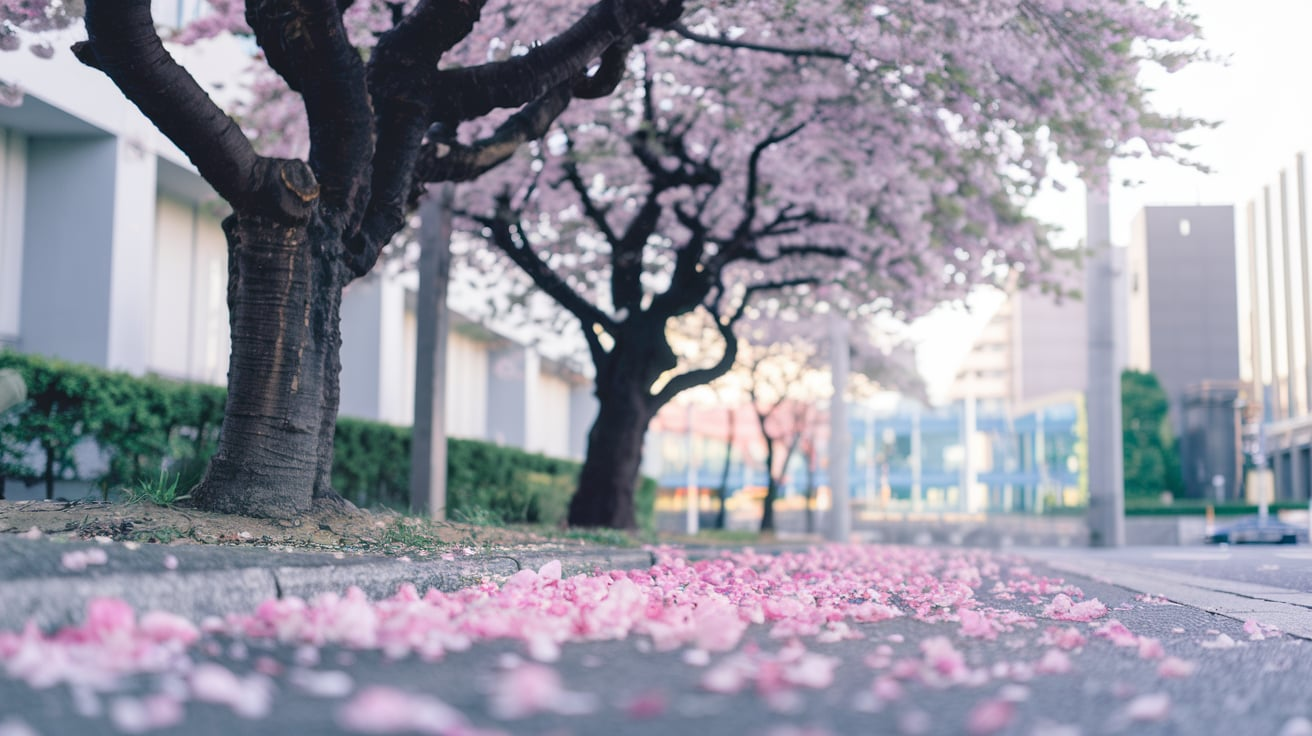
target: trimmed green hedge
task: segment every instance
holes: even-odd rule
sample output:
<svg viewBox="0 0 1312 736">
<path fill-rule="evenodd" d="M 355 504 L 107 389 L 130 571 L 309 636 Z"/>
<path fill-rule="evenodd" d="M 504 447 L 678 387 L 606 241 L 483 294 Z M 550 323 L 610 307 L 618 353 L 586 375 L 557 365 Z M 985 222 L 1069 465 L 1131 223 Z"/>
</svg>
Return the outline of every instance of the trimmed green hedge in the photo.
<svg viewBox="0 0 1312 736">
<path fill-rule="evenodd" d="M 449 438 L 447 445 L 447 518 L 486 523 L 535 523 L 557 525 L 564 522 L 580 469 L 579 463 L 474 440 Z M 357 505 L 403 509 L 409 506 L 410 428 L 342 417 L 336 427 L 333 487 Z M 643 477 L 635 498 L 639 529 L 654 529 L 655 480 Z"/>
<path fill-rule="evenodd" d="M 48 498 L 53 495 L 55 480 L 91 480 L 105 495 L 158 477 L 161 470 L 179 475 L 179 488 L 190 488 L 198 480 L 216 445 L 226 394 L 224 388 L 171 381 L 152 376 L 143 378 L 42 357 L 0 350 L 0 368 L 15 368 L 28 384 L 28 402 L 0 416 L 0 476 L 45 484 Z M 564 520 L 580 467 L 578 463 L 479 441 L 448 439 L 448 517 L 483 522 L 561 524 Z M 340 494 L 360 506 L 405 509 L 409 506 L 410 429 L 343 417 L 337 424 L 332 484 Z M 83 442 L 97 446 L 108 468 L 96 477 L 80 477 L 73 449 Z M 656 483 L 644 477 L 636 498 L 639 528 L 652 529 Z M 39 460 L 34 465 L 29 451 L 39 446 Z"/>
<path fill-rule="evenodd" d="M 1228 502 L 1221 504 L 1214 504 L 1198 499 L 1177 499 L 1171 504 L 1126 502 L 1126 516 L 1205 516 L 1208 505 L 1212 505 L 1216 516 L 1231 516 L 1254 515 L 1260 511 L 1258 505 L 1235 502 Z M 1280 501 L 1269 503 L 1269 509 L 1272 513 L 1288 510 L 1307 510 L 1309 506 L 1306 501 Z"/>
<path fill-rule="evenodd" d="M 105 494 L 158 475 L 162 466 L 181 476 L 179 485 L 196 481 L 215 448 L 226 392 L 217 387 L 168 381 L 157 377 L 136 378 L 121 372 L 112 372 L 53 359 L 1 351 L 0 368 L 15 368 L 27 383 L 28 401 L 0 417 L 0 475 L 45 484 L 48 498 L 53 494 L 55 480 L 90 480 Z M 81 478 L 73 453 L 81 443 L 95 443 L 108 468 L 93 478 Z M 37 468 L 30 465 L 29 448 L 40 447 Z"/>
</svg>

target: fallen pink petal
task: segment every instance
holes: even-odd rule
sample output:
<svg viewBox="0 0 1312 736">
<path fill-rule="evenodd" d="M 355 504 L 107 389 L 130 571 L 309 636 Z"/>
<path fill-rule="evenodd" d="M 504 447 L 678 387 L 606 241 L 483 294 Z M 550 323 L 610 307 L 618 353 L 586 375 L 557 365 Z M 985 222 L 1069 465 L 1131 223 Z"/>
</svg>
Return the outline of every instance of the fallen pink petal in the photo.
<svg viewBox="0 0 1312 736">
<path fill-rule="evenodd" d="M 1125 714 L 1131 721 L 1146 722 L 1163 721 L 1169 716 L 1172 702 L 1170 696 L 1165 693 L 1152 693 L 1138 696 L 1129 702 L 1125 709 Z"/>
<path fill-rule="evenodd" d="M 1016 708 L 1014 703 L 1006 700 L 998 699 L 991 699 L 980 702 L 972 708 L 967 717 L 966 730 L 972 736 L 990 736 L 1006 729 L 1015 718 Z"/>
</svg>

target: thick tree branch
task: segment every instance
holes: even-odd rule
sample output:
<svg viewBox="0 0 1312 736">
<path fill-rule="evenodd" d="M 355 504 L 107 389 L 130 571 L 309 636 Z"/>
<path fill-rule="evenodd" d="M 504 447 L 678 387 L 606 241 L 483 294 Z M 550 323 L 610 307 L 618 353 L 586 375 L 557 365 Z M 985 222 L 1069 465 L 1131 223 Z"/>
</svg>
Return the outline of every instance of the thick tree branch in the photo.
<svg viewBox="0 0 1312 736">
<path fill-rule="evenodd" d="M 462 144 L 452 139 L 430 136 L 421 149 L 415 173 L 415 182 L 467 181 L 475 178 L 506 160 L 527 142 L 541 138 L 573 98 L 573 82 L 567 82 L 554 88 L 504 121 L 491 135 L 468 144 Z"/>
<path fill-rule="evenodd" d="M 308 163 L 320 183 L 322 200 L 329 206 L 329 216 L 340 227 L 350 227 L 362 211 L 369 192 L 360 173 L 368 169 L 373 150 L 374 126 L 363 61 L 347 37 L 337 0 L 298 0 L 290 3 L 273 0 L 247 0 L 246 17 L 270 65 L 304 99 L 311 145 Z"/>
<path fill-rule="evenodd" d="M 735 230 L 731 242 L 734 247 L 726 248 L 721 254 L 722 263 L 733 259 L 738 255 L 735 251 L 748 247 L 758 208 L 758 200 L 760 185 L 760 161 L 765 151 L 774 145 L 784 141 L 800 132 L 806 123 L 802 123 L 783 131 L 772 131 L 769 135 L 754 146 L 748 160 L 745 189 L 743 196 L 743 215 Z"/>
<path fill-rule="evenodd" d="M 623 79 L 627 66 L 628 55 L 634 46 L 635 37 L 631 34 L 610 45 L 602 54 L 598 68 L 590 74 L 585 75 L 574 87 L 574 96 L 580 99 L 599 99 L 612 93 Z"/>
<path fill-rule="evenodd" d="M 744 290 L 742 299 L 735 311 L 723 323 L 730 328 L 744 316 L 753 296 L 763 292 L 776 291 L 799 286 L 807 286 L 819 284 L 822 280 L 816 276 L 788 279 L 751 285 Z"/>
<path fill-rule="evenodd" d="M 267 178 L 263 175 L 268 168 L 235 122 L 212 101 L 193 77 L 168 54 L 155 30 L 148 0 L 87 0 L 85 20 L 90 40 L 76 44 L 73 50 L 80 61 L 105 73 L 132 103 L 190 158 L 204 179 L 235 208 L 242 209 L 259 200 L 259 193 Z"/>
<path fill-rule="evenodd" d="M 669 28 L 682 37 L 699 43 L 733 49 L 739 49 L 774 54 L 794 58 L 820 58 L 847 62 L 851 59 L 851 54 L 820 48 L 790 48 L 728 39 L 720 36 L 712 36 L 695 32 L 680 23 L 675 23 Z"/>
<path fill-rule="evenodd" d="M 609 223 L 606 210 L 600 207 L 592 197 L 587 186 L 578 170 L 577 164 L 574 160 L 570 159 L 562 164 L 566 180 L 579 196 L 585 215 L 600 232 L 609 243 L 615 243 L 619 238 Z"/>
<path fill-rule="evenodd" d="M 616 331 L 616 325 L 606 314 L 586 300 L 571 287 L 537 255 L 522 228 L 512 224 L 512 216 L 508 203 L 503 200 L 496 216 L 490 217 L 473 218 L 490 231 L 492 243 L 505 254 L 526 274 L 532 279 L 535 285 L 578 319 L 581 323 L 596 365 L 600 368 L 604 364 L 606 354 L 599 341 L 594 326 L 613 335 Z"/>
<path fill-rule="evenodd" d="M 399 16 L 393 28 L 381 34 L 370 60 L 367 75 L 378 139 L 372 162 L 369 200 L 358 229 L 347 239 L 347 260 L 354 273 L 362 275 L 371 269 L 388 241 L 404 226 L 406 209 L 413 204 L 417 191 L 415 169 L 426 131 L 432 118 L 432 97 L 430 90 L 440 57 L 470 32 L 479 18 L 485 0 L 421 0 L 408 15 Z"/>
<path fill-rule="evenodd" d="M 621 237 L 611 241 L 611 294 L 616 309 L 632 314 L 640 308 L 642 297 L 641 277 L 643 266 L 643 255 L 648 239 L 654 234 L 659 223 L 662 207 L 658 200 L 658 191 L 654 190 L 649 192 L 639 211 L 633 216 Z"/>
<path fill-rule="evenodd" d="M 432 90 L 437 121 L 451 125 L 480 117 L 494 109 L 519 107 L 583 72 L 599 57 L 616 43 L 627 44 L 642 40 L 645 29 L 662 26 L 674 21 L 682 12 L 682 0 L 599 0 L 582 18 L 562 33 L 522 55 L 482 65 L 438 71 Z M 602 64 L 599 82 L 613 75 L 614 61 Z M 581 91 L 591 94 L 593 90 L 585 88 Z"/>
<path fill-rule="evenodd" d="M 690 233 L 689 241 L 675 253 L 675 263 L 669 287 L 663 292 L 654 297 L 648 310 L 650 313 L 674 317 L 690 312 L 703 303 L 713 286 L 716 274 L 708 272 L 701 262 L 707 241 L 708 230 L 694 215 L 676 206 L 676 214 Z"/>
<path fill-rule="evenodd" d="M 653 124 L 629 135 L 630 148 L 647 173 L 652 191 L 656 194 L 679 187 L 695 188 L 704 186 L 717 187 L 723 182 L 721 172 L 708 159 L 696 159 L 686 150 L 681 134 L 674 132 L 657 132 Z M 662 156 L 674 157 L 679 163 L 673 167 L 667 167 L 662 160 Z"/>
<path fill-rule="evenodd" d="M 720 359 L 711 367 L 690 370 L 670 379 L 658 393 L 652 397 L 649 405 L 653 410 L 657 410 L 683 391 L 702 385 L 707 384 L 728 373 L 737 358 L 739 346 L 738 340 L 732 329 L 732 325 L 716 320 L 716 326 L 725 342 L 725 349 Z"/>
<path fill-rule="evenodd" d="M 851 254 L 851 247 L 843 246 L 811 245 L 800 245 L 798 246 L 780 246 L 775 254 L 767 256 L 759 253 L 756 248 L 745 254 L 739 259 L 762 264 L 769 264 L 793 258 L 813 256 L 836 259 L 848 258 Z"/>
</svg>

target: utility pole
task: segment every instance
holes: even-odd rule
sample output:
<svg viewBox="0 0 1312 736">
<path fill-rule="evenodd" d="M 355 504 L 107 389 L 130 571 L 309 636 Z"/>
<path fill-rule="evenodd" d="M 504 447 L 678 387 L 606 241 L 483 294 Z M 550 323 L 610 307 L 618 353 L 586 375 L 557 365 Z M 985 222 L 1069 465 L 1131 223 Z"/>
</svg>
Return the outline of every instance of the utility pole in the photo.
<svg viewBox="0 0 1312 736">
<path fill-rule="evenodd" d="M 1107 195 L 1090 191 L 1086 196 L 1087 229 L 1086 244 L 1087 249 L 1086 278 L 1088 340 L 1088 385 L 1087 394 L 1089 507 L 1088 518 L 1091 546 L 1119 547 L 1124 545 L 1124 495 L 1120 368 L 1116 361 L 1116 317 L 1123 307 L 1116 302 L 1116 272 L 1110 239 L 1110 217 Z"/>
<path fill-rule="evenodd" d="M 833 391 L 830 406 L 829 480 L 831 502 L 831 514 L 828 537 L 831 541 L 848 542 L 851 536 L 851 523 L 850 490 L 848 480 L 849 450 L 849 431 L 845 398 L 850 364 L 848 322 L 835 308 L 830 314 L 830 360 Z"/>
<path fill-rule="evenodd" d="M 420 203 L 420 278 L 416 310 L 417 332 L 414 411 L 411 454 L 410 506 L 412 512 L 441 520 L 446 518 L 447 443 L 445 424 L 445 383 L 449 313 L 446 305 L 451 261 L 450 241 L 452 233 L 453 184 L 446 183 L 430 188 Z"/>
<path fill-rule="evenodd" d="M 690 400 L 686 407 L 686 475 L 687 483 L 685 533 L 691 537 L 699 533 L 700 491 L 697 475 L 697 468 L 694 462 L 694 405 Z"/>
</svg>

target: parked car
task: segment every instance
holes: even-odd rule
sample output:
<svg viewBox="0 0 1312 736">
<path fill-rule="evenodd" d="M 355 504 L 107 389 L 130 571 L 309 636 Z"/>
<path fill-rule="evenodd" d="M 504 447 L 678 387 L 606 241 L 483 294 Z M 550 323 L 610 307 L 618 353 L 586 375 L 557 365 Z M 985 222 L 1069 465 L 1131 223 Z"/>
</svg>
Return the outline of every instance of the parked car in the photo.
<svg viewBox="0 0 1312 736">
<path fill-rule="evenodd" d="M 1257 543 L 1282 544 L 1291 544 L 1308 541 L 1308 529 L 1281 521 L 1270 515 L 1265 520 L 1260 516 L 1250 516 L 1216 529 L 1204 537 L 1207 543 L 1220 544 L 1225 543 L 1234 544 Z"/>
</svg>

